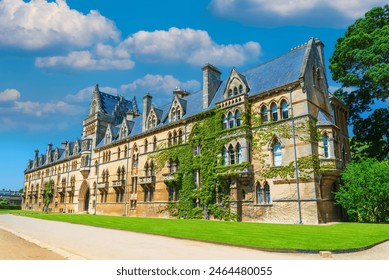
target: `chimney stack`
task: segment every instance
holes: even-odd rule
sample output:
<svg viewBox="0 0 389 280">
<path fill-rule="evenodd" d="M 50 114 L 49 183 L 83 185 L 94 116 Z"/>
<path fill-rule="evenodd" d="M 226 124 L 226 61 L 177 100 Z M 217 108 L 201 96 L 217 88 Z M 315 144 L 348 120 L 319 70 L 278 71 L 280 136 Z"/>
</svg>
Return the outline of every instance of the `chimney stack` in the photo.
<svg viewBox="0 0 389 280">
<path fill-rule="evenodd" d="M 143 131 L 147 130 L 146 129 L 146 127 L 147 117 L 150 111 L 152 102 L 152 97 L 149 93 L 145 93 L 147 94 L 143 97 Z"/>
<path fill-rule="evenodd" d="M 220 76 L 221 78 L 221 72 L 214 66 L 208 63 L 202 68 L 203 74 L 203 107 L 204 109 L 208 108 L 208 107 L 221 83 Z"/>
</svg>

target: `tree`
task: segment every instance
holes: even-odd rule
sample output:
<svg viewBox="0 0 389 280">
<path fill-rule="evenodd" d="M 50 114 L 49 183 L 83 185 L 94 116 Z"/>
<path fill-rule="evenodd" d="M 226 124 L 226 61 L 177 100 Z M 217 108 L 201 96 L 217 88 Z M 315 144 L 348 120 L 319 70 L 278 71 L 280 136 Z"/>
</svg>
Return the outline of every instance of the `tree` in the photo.
<svg viewBox="0 0 389 280">
<path fill-rule="evenodd" d="M 389 135 L 389 109 L 377 108 L 371 115 L 365 119 L 357 119 L 354 123 L 354 132 L 356 136 L 352 137 L 350 142 L 353 159 L 358 159 L 370 157 L 375 158 L 379 160 L 383 160 L 388 157 L 389 151 L 389 147 L 388 143 Z"/>
<path fill-rule="evenodd" d="M 0 198 L 0 205 L 2 206 L 6 206 L 10 204 L 8 199 L 4 198 Z"/>
<path fill-rule="evenodd" d="M 358 162 L 354 162 L 348 165 L 342 175 L 342 183 L 339 190 L 335 195 L 336 201 L 346 210 L 350 220 L 361 222 L 389 222 L 389 160 L 379 161 L 375 159 L 368 159 Z"/>
<path fill-rule="evenodd" d="M 373 157 L 381 160 L 388 158 L 389 150 L 389 139 L 388 135 L 389 117 L 388 119 L 389 112 L 388 108 L 375 109 L 373 113 L 365 119 L 360 114 L 373 111 L 372 107 L 377 101 L 381 101 L 385 102 L 389 97 L 389 5 L 382 7 L 377 7 L 372 9 L 366 13 L 364 18 L 359 19 L 353 24 L 349 26 L 344 36 L 338 39 L 336 44 L 334 53 L 330 60 L 330 68 L 333 80 L 341 83 L 341 88 L 334 93 L 338 97 L 350 108 L 350 118 L 355 136 L 354 141 L 360 145 L 368 144 L 369 148 L 364 151 L 369 157 Z"/>
<path fill-rule="evenodd" d="M 53 194 L 53 188 L 54 182 L 55 181 L 51 180 L 47 182 L 46 182 L 44 186 L 43 194 L 44 202 L 44 206 L 43 210 L 44 212 L 48 212 L 48 207 L 51 202 L 52 202 Z"/>
</svg>

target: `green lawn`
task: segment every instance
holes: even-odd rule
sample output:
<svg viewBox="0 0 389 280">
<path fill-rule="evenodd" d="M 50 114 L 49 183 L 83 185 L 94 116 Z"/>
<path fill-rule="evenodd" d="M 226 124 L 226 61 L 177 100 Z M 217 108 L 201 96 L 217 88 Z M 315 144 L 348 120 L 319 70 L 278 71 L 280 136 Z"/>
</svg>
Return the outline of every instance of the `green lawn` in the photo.
<svg viewBox="0 0 389 280">
<path fill-rule="evenodd" d="M 30 217 L 74 223 L 109 228 L 164 235 L 169 236 L 237 245 L 270 249 L 313 250 L 346 250 L 362 248 L 389 239 L 389 224 L 369 224 L 343 223 L 328 225 L 301 225 L 236 222 L 222 222 L 218 221 L 163 219 L 153 218 L 141 218 L 79 214 L 61 214 L 19 211 L 19 215 L 30 216 Z"/>
</svg>

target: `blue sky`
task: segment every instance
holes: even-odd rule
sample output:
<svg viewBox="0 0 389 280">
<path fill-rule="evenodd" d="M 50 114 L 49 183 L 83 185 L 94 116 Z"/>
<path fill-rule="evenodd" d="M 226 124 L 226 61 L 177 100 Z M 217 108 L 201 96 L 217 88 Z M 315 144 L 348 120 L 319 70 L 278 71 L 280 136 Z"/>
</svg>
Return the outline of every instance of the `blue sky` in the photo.
<svg viewBox="0 0 389 280">
<path fill-rule="evenodd" d="M 0 0 L 0 188 L 20 189 L 23 185 L 23 174 L 28 159 L 33 158 L 33 151 L 38 148 L 43 154 L 49 142 L 59 147 L 63 140 L 73 141 L 82 134 L 82 119 L 86 116 L 93 87 L 98 82 L 102 91 L 122 95 L 129 99 L 136 96 L 139 105 L 145 92 L 151 92 L 155 105 L 163 105 L 169 101 L 173 90 L 177 86 L 192 92 L 201 89 L 201 66 L 208 62 L 218 67 L 223 72 L 222 79 L 227 76 L 234 65 L 239 70 L 244 70 L 288 52 L 292 48 L 307 42 L 310 37 L 320 38 L 325 43 L 325 54 L 327 61 L 332 55 L 337 38 L 343 36 L 347 26 L 375 6 L 383 6 L 387 1 L 377 0 L 194 0 L 189 1 L 175 0 L 157 1 L 107 0 L 59 0 L 55 1 L 35 0 Z M 330 80 L 330 89 L 336 88 L 336 84 Z"/>
</svg>

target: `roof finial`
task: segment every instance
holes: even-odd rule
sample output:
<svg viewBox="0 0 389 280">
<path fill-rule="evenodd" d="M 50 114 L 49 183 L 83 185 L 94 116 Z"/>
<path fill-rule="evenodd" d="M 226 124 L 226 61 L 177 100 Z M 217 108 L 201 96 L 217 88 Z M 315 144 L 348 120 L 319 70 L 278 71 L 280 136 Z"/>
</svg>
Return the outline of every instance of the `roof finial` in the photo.
<svg viewBox="0 0 389 280">
<path fill-rule="evenodd" d="M 95 92 L 99 92 L 99 87 L 98 83 L 96 83 L 95 88 L 94 92 L 95 90 Z"/>
</svg>

